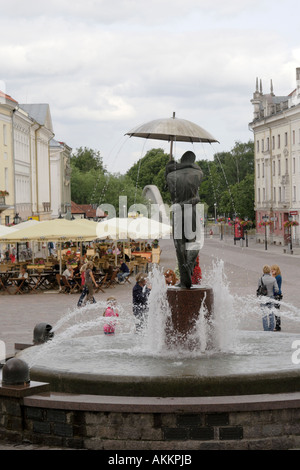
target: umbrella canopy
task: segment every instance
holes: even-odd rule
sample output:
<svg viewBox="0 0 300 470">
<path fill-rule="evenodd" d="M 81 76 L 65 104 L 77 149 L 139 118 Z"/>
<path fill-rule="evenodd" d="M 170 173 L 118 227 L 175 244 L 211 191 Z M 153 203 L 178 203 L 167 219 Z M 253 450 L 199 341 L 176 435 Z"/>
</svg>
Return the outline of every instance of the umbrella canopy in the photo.
<svg viewBox="0 0 300 470">
<path fill-rule="evenodd" d="M 15 232 L 4 235 L 0 237 L 0 241 L 18 242 L 25 241 L 31 241 L 35 240 L 40 241 L 54 241 L 77 240 L 92 240 L 96 238 L 96 227 L 89 224 L 77 223 L 64 219 L 54 219 L 40 222 L 36 225 L 17 230 Z"/>
<path fill-rule="evenodd" d="M 0 225 L 0 236 L 5 235 L 7 235 L 14 232 L 14 228 L 13 227 L 9 227 L 4 225 Z"/>
<path fill-rule="evenodd" d="M 175 118 L 175 113 L 173 113 L 173 118 L 167 118 L 154 120 L 137 127 L 125 134 L 130 136 L 159 140 L 166 140 L 171 142 L 170 159 L 172 156 L 172 143 L 176 141 L 189 142 L 193 143 L 196 142 L 205 142 L 207 143 L 218 142 L 214 137 L 201 127 L 196 124 L 186 120 Z"/>
<path fill-rule="evenodd" d="M 97 238 L 102 239 L 108 238 L 114 240 L 137 239 L 143 240 L 150 239 L 168 238 L 171 234 L 172 229 L 170 225 L 161 223 L 152 219 L 149 219 L 145 217 L 139 217 L 137 218 L 112 218 L 99 223 L 97 227 Z"/>
<path fill-rule="evenodd" d="M 11 227 L 14 232 L 22 229 L 25 228 L 33 226 L 39 224 L 40 222 L 34 219 L 30 219 L 30 220 L 25 221 Z"/>
</svg>

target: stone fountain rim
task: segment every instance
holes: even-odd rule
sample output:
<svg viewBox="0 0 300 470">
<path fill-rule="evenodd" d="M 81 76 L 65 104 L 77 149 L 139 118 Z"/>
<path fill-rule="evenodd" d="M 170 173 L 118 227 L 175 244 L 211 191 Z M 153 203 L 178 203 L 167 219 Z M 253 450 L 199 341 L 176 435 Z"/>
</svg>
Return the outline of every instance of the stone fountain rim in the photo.
<svg viewBox="0 0 300 470">
<path fill-rule="evenodd" d="M 233 374 L 225 376 L 171 377 L 152 376 L 148 377 L 126 376 L 95 374 L 48 369 L 44 367 L 31 367 L 30 372 L 30 378 L 36 381 L 49 383 L 51 391 L 56 392 L 97 395 L 167 397 L 192 397 L 266 394 L 298 392 L 300 388 L 300 371 L 295 370 L 241 374 Z"/>
</svg>

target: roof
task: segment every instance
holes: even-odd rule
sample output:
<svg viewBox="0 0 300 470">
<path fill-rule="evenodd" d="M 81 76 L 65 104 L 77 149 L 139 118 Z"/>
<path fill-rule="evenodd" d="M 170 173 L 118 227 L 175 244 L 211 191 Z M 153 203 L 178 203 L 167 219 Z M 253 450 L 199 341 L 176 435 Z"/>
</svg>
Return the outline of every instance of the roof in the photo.
<svg viewBox="0 0 300 470">
<path fill-rule="evenodd" d="M 71 202 L 71 213 L 74 214 L 85 214 L 85 212 L 81 206 L 79 205 L 78 205 L 72 201 Z"/>
<path fill-rule="evenodd" d="M 19 103 L 11 97 L 12 96 L 6 94 L 0 90 L 0 97 L 1 97 L 14 102 L 15 103 Z"/>
<path fill-rule="evenodd" d="M 45 103 L 42 103 L 38 104 L 20 104 L 19 106 L 25 111 L 39 124 L 44 126 L 48 129 L 52 131 L 53 131 L 51 115 L 50 114 L 50 109 L 49 104 Z"/>
<path fill-rule="evenodd" d="M 84 218 L 89 218 L 104 217 L 105 215 L 103 211 L 97 212 L 97 209 L 95 208 L 90 204 L 77 204 L 72 201 L 71 202 L 71 214 L 82 214 L 86 217 Z"/>
</svg>

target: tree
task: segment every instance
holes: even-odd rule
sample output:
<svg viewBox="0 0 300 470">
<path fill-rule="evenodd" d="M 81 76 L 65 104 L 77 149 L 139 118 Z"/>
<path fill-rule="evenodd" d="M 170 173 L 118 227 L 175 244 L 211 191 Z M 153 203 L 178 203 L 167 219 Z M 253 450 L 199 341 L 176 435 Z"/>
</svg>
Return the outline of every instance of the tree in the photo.
<svg viewBox="0 0 300 470">
<path fill-rule="evenodd" d="M 199 193 L 202 202 L 208 203 L 208 211 L 211 216 L 214 216 L 214 204 L 216 204 L 218 214 L 232 214 L 235 212 L 240 215 L 251 217 L 254 212 L 254 143 L 250 141 L 246 143 L 236 142 L 234 148 L 229 152 L 216 153 L 212 162 L 205 160 L 197 162 L 200 166 L 204 174 Z M 243 190 L 247 194 L 247 198 L 243 197 Z"/>
<path fill-rule="evenodd" d="M 164 202 L 169 203 L 170 201 L 170 196 L 166 188 L 165 175 L 165 169 L 166 165 L 169 160 L 169 154 L 164 153 L 164 149 L 158 148 L 156 149 L 152 149 L 147 152 L 145 156 L 136 163 L 127 171 L 127 175 L 132 181 L 135 184 L 142 189 L 147 185 L 156 185 L 160 191 Z"/>
<path fill-rule="evenodd" d="M 84 147 L 84 149 L 81 147 L 77 149 L 76 153 L 72 155 L 70 160 L 72 168 L 76 167 L 81 171 L 85 173 L 93 169 L 95 170 L 99 170 L 105 173 L 106 171 L 103 165 L 102 157 L 100 156 L 100 152 L 95 150 Z"/>
</svg>

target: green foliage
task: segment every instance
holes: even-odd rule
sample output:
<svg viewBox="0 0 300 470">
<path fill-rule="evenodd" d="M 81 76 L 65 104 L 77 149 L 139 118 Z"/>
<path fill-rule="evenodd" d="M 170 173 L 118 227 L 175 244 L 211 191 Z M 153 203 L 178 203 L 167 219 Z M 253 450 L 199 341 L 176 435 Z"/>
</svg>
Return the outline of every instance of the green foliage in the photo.
<svg viewBox="0 0 300 470">
<path fill-rule="evenodd" d="M 142 189 L 136 188 L 129 176 L 116 174 L 117 175 L 109 174 L 104 168 L 100 152 L 85 148 L 79 148 L 76 153 L 71 158 L 72 175 L 71 178 L 71 200 L 78 204 L 96 204 L 97 206 L 101 204 L 109 204 L 114 206 L 116 211 L 116 215 L 119 216 L 119 196 L 127 196 L 127 202 L 128 208 L 135 203 L 141 203 L 145 204 L 145 200 L 142 196 Z"/>
<path fill-rule="evenodd" d="M 216 202 L 217 215 L 231 216 L 235 213 L 243 218 L 246 216 L 254 221 L 254 143 L 250 141 L 246 143 L 236 142 L 234 148 L 229 152 L 216 153 L 212 162 L 206 160 L 202 160 L 197 162 L 200 166 L 204 174 L 199 193 L 202 202 L 208 203 L 208 215 L 214 218 L 214 205 Z"/>
<path fill-rule="evenodd" d="M 100 152 L 95 150 L 89 149 L 86 147 L 84 147 L 84 150 L 81 146 L 74 155 L 71 156 L 71 164 L 72 168 L 76 167 L 81 171 L 85 173 L 93 169 L 105 172 L 103 165 L 102 157 L 100 156 Z"/>
<path fill-rule="evenodd" d="M 165 168 L 170 156 L 160 148 L 152 149 L 128 170 L 126 175 L 110 174 L 105 169 L 99 152 L 85 148 L 80 148 L 71 158 L 72 173 L 71 184 L 71 195 L 73 201 L 80 204 L 112 204 L 119 212 L 119 196 L 127 196 L 127 208 L 129 209 L 134 203 L 148 205 L 142 196 L 143 188 L 147 185 L 156 185 L 160 191 L 164 202 L 168 204 L 171 202 L 169 193 L 166 187 L 165 176 Z M 199 190 L 200 200 L 206 205 L 208 217 L 214 217 L 214 208 L 216 203 L 217 215 L 231 216 L 235 213 L 243 218 L 247 217 L 254 220 L 254 143 L 250 141 L 246 143 L 236 142 L 234 148 L 229 152 L 221 152 L 214 155 L 213 161 L 203 160 L 197 162 L 203 171 L 203 179 Z"/>
<path fill-rule="evenodd" d="M 147 154 L 136 163 L 127 171 L 127 175 L 132 181 L 135 184 L 142 189 L 147 185 L 156 185 L 160 191 L 163 199 L 166 203 L 170 202 L 170 197 L 169 193 L 166 189 L 165 176 L 165 169 L 166 165 L 169 160 L 169 155 L 165 153 L 160 147 L 156 149 L 152 149 L 146 153 Z"/>
</svg>

